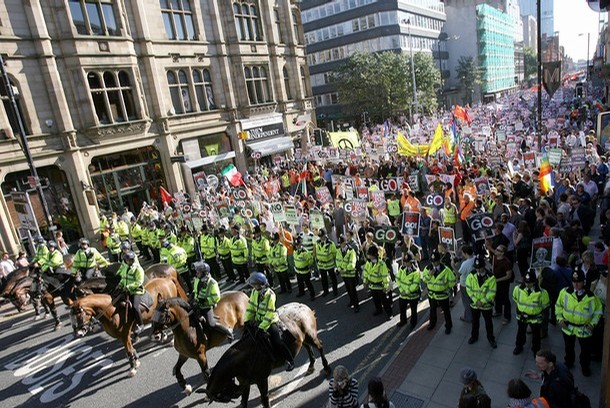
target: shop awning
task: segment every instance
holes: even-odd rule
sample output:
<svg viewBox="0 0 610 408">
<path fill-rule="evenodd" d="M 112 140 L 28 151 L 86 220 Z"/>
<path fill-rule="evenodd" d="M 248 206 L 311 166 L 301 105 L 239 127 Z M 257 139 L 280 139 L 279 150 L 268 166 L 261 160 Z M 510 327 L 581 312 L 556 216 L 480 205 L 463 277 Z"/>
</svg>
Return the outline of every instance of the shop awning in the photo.
<svg viewBox="0 0 610 408">
<path fill-rule="evenodd" d="M 235 158 L 235 151 L 230 152 L 222 153 L 218 155 L 205 157 L 197 160 L 190 161 L 186 161 L 186 165 L 191 169 L 211 164 L 215 162 Z"/>
<path fill-rule="evenodd" d="M 260 152 L 262 156 L 266 156 L 295 148 L 291 137 L 286 136 L 284 137 L 279 137 L 252 143 L 247 143 L 248 147 L 252 149 L 253 152 Z"/>
</svg>

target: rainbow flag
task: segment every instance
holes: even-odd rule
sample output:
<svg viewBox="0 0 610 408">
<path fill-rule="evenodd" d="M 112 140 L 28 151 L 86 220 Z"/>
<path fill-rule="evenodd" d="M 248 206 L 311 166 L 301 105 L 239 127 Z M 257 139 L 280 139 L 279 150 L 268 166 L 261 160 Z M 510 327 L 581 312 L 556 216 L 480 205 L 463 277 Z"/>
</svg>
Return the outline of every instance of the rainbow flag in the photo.
<svg viewBox="0 0 610 408">
<path fill-rule="evenodd" d="M 545 194 L 553 188 L 553 182 L 552 171 L 550 163 L 547 156 L 545 154 L 542 159 L 539 173 L 539 177 L 540 189 L 543 194 Z"/>
</svg>

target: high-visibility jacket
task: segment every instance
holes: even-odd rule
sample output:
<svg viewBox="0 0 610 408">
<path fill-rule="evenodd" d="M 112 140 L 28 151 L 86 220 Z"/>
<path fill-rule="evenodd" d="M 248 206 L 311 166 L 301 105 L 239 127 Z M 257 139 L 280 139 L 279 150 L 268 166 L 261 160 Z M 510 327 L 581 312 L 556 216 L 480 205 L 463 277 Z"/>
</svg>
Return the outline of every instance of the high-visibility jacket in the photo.
<svg viewBox="0 0 610 408">
<path fill-rule="evenodd" d="M 140 242 L 142 241 L 142 237 L 143 231 L 141 226 L 136 222 L 130 225 L 130 234 L 132 239 L 136 242 Z"/>
<path fill-rule="evenodd" d="M 335 268 L 335 261 L 337 249 L 334 243 L 328 240 L 323 243 L 319 240 L 315 245 L 315 255 L 319 268 L 325 270 L 329 270 Z"/>
<path fill-rule="evenodd" d="M 357 258 L 356 251 L 352 248 L 348 246 L 344 248 L 340 248 L 336 253 L 336 262 L 337 270 L 343 278 L 352 278 L 356 276 L 356 268 Z"/>
<path fill-rule="evenodd" d="M 80 249 L 75 254 L 73 262 L 73 275 L 80 269 L 89 269 L 93 268 L 97 265 L 107 266 L 109 263 L 99 252 L 96 248 L 89 247 L 87 251 Z"/>
<path fill-rule="evenodd" d="M 287 250 L 285 245 L 280 242 L 276 242 L 270 249 L 269 256 L 269 263 L 273 270 L 277 273 L 282 273 L 288 271 L 287 256 Z"/>
<path fill-rule="evenodd" d="M 600 301 L 591 291 L 587 291 L 580 297 L 576 294 L 573 288 L 565 288 L 560 291 L 555 307 L 556 317 L 558 323 L 565 322 L 568 328 L 561 328 L 565 334 L 582 338 L 590 337 L 593 333 L 586 326 L 594 327 L 599 321 L 602 315 L 602 306 Z"/>
<path fill-rule="evenodd" d="M 150 235 L 151 233 L 148 227 L 142 227 L 141 234 L 140 236 L 142 244 L 146 246 L 150 246 L 151 239 Z"/>
<path fill-rule="evenodd" d="M 108 236 L 106 242 L 108 251 L 113 254 L 119 254 L 120 250 L 120 243 L 121 243 L 119 235 L 115 232 Z"/>
<path fill-rule="evenodd" d="M 401 214 L 400 204 L 399 200 L 395 199 L 394 200 L 390 199 L 391 200 L 387 200 L 387 205 L 388 215 L 391 216 L 397 216 Z"/>
<path fill-rule="evenodd" d="M 230 238 L 229 238 L 225 236 L 223 237 L 217 237 L 216 239 L 216 243 L 218 254 L 221 259 L 227 259 L 231 257 L 231 246 L 232 242 Z"/>
<path fill-rule="evenodd" d="M 295 267 L 295 271 L 299 274 L 310 274 L 313 264 L 313 257 L 310 252 L 303 248 L 298 248 L 293 252 Z"/>
<path fill-rule="evenodd" d="M 423 272 L 422 280 L 427 286 L 429 294 L 428 293 L 429 298 L 436 300 L 443 300 L 448 299 L 450 290 L 456 283 L 456 279 L 455 275 L 451 270 L 451 269 L 441 264 L 440 266 L 441 270 L 435 273 L 428 267 L 425 268 Z"/>
<path fill-rule="evenodd" d="M 175 245 L 177 245 L 177 241 L 178 241 L 176 234 L 172 232 L 168 233 L 166 231 L 165 235 L 164 240 L 168 241 Z"/>
<path fill-rule="evenodd" d="M 195 255 L 195 240 L 193 236 L 189 233 L 188 233 L 183 236 L 181 236 L 178 240 L 177 245 L 185 250 L 187 254 L 187 258 L 193 258 Z"/>
<path fill-rule="evenodd" d="M 130 266 L 126 264 L 121 265 L 121 267 L 117 273 L 120 275 L 120 280 L 117 286 L 120 290 L 124 290 L 131 294 L 138 294 L 140 295 L 146 292 L 143 285 L 144 283 L 144 276 L 145 276 L 143 268 L 139 264 L 135 263 Z"/>
<path fill-rule="evenodd" d="M 57 248 L 47 253 L 49 254 L 39 262 L 40 266 L 42 272 L 46 272 L 50 268 L 54 270 L 63 265 L 63 255 Z"/>
<path fill-rule="evenodd" d="M 466 281 L 466 292 L 471 300 L 471 308 L 479 310 L 491 310 L 494 305 L 494 301 L 496 296 L 497 284 L 495 277 L 491 274 L 487 272 L 483 277 L 483 283 L 480 283 L 480 279 L 478 274 L 475 270 L 468 274 Z"/>
<path fill-rule="evenodd" d="M 471 200 L 470 202 L 462 204 L 461 206 L 462 208 L 459 213 L 461 221 L 466 221 L 467 217 L 471 215 L 475 207 L 475 202 Z"/>
<path fill-rule="evenodd" d="M 270 244 L 268 239 L 262 236 L 258 239 L 252 239 L 252 255 L 256 264 L 265 264 L 268 262 L 268 258 L 270 249 Z"/>
<path fill-rule="evenodd" d="M 187 262 L 187 255 L 186 251 L 182 248 L 176 245 L 173 245 L 169 248 L 162 248 L 160 252 L 160 258 L 161 262 L 166 262 L 170 265 L 174 267 L 179 273 L 183 273 L 188 271 Z"/>
<path fill-rule="evenodd" d="M 248 247 L 247 242 L 245 237 L 239 235 L 231 238 L 231 248 L 230 246 L 231 257 L 233 264 L 240 265 L 246 264 L 248 259 Z"/>
<path fill-rule="evenodd" d="M 215 307 L 220 299 L 220 290 L 217 282 L 212 276 L 208 276 L 207 280 L 203 281 L 198 278 L 195 278 L 193 286 L 194 299 L 195 307 L 202 309 L 209 309 Z"/>
<path fill-rule="evenodd" d="M 40 244 L 36 246 L 36 252 L 34 257 L 32 261 L 32 263 L 36 263 L 37 262 L 40 264 L 46 258 L 49 252 L 48 247 L 44 244 Z"/>
<path fill-rule="evenodd" d="M 127 240 L 129 237 L 129 227 L 127 223 L 122 220 L 119 220 L 116 225 L 116 231 L 120 237 L 121 241 Z"/>
<path fill-rule="evenodd" d="M 458 215 L 456 206 L 453 203 L 449 208 L 445 207 L 444 206 L 441 210 L 441 216 L 442 214 L 444 224 L 449 225 L 454 225 L 457 221 L 457 215 Z"/>
<path fill-rule="evenodd" d="M 410 269 L 404 267 L 400 267 L 397 274 L 396 281 L 397 286 L 399 291 L 399 295 L 401 299 L 412 300 L 419 299 L 421 295 L 421 290 L 420 286 L 421 280 L 421 273 L 418 269 L 414 268 Z"/>
<path fill-rule="evenodd" d="M 200 246 L 202 254 L 204 259 L 208 259 L 215 258 L 217 254 L 216 241 L 215 237 L 210 234 L 202 234 L 199 239 Z"/>
<path fill-rule="evenodd" d="M 259 328 L 265 331 L 267 331 L 272 324 L 279 322 L 279 318 L 275 306 L 276 296 L 273 290 L 269 288 L 264 288 L 260 290 L 253 290 L 249 299 L 245 316 L 245 321 L 253 321 L 257 323 Z"/>
<path fill-rule="evenodd" d="M 525 284 L 521 284 L 513 289 L 513 299 L 516 305 L 517 313 L 517 319 L 520 321 L 530 323 L 542 323 L 542 312 L 550 307 L 550 300 L 548 292 L 544 289 L 535 286 L 530 289 L 529 290 Z"/>
<path fill-rule="evenodd" d="M 162 245 L 162 243 L 165 239 L 167 234 L 166 233 L 162 228 L 156 228 L 154 232 L 154 244 L 155 248 L 161 249 Z"/>
<path fill-rule="evenodd" d="M 99 218 L 99 223 L 100 231 L 104 231 L 109 226 L 109 222 L 106 216 L 103 216 Z"/>
<path fill-rule="evenodd" d="M 291 184 L 289 175 L 286 173 L 284 173 L 281 177 L 282 186 L 285 188 L 289 188 Z"/>
<path fill-rule="evenodd" d="M 405 211 L 414 212 L 419 212 L 420 210 L 420 202 L 417 198 L 412 196 L 408 196 L 406 200 L 405 205 L 404 207 Z"/>
<path fill-rule="evenodd" d="M 375 261 L 377 262 L 367 261 L 363 269 L 363 283 L 368 286 L 372 290 L 387 290 L 389 287 L 389 274 L 388 269 L 386 263 L 380 260 Z"/>
<path fill-rule="evenodd" d="M 160 243 L 158 232 L 160 229 L 156 228 L 149 229 L 148 236 L 149 246 L 152 248 L 160 249 L 161 247 L 161 241 Z M 163 231 L 163 235 L 164 237 L 164 233 Z"/>
</svg>

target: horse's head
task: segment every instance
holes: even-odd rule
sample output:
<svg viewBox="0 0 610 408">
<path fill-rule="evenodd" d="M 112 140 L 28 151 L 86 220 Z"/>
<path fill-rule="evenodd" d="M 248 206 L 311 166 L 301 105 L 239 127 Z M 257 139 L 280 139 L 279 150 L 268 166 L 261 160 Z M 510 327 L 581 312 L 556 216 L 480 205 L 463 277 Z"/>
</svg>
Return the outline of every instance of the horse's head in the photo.
<svg viewBox="0 0 610 408">
<path fill-rule="evenodd" d="M 163 331 L 167 329 L 171 323 L 170 309 L 170 305 L 168 301 L 162 298 L 161 294 L 158 294 L 157 305 L 153 313 L 151 323 L 152 321 L 152 328 L 151 339 L 155 341 L 160 341 L 163 336 Z"/>
<path fill-rule="evenodd" d="M 78 338 L 83 337 L 89 332 L 90 326 L 92 316 L 87 312 L 85 308 L 80 305 L 78 301 L 72 305 L 70 311 L 70 318 L 72 329 L 73 327 L 74 336 Z"/>
<path fill-rule="evenodd" d="M 241 392 L 238 385 L 233 379 L 220 385 L 217 381 L 215 382 L 211 382 L 212 378 L 208 379 L 208 385 L 204 391 L 206 395 L 209 402 L 210 403 L 214 402 L 227 403 L 231 402 L 232 400 L 240 398 Z"/>
</svg>

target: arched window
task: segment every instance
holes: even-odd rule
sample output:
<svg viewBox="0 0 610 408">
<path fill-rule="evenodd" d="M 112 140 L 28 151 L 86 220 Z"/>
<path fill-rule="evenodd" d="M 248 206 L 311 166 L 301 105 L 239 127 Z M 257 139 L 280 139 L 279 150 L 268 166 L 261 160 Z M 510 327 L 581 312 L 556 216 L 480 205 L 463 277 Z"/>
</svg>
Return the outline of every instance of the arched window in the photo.
<svg viewBox="0 0 610 408">
<path fill-rule="evenodd" d="M 251 105 L 262 104 L 272 101 L 272 95 L 269 83 L 270 83 L 267 73 L 267 67 L 255 66 L 253 67 L 248 67 L 244 68 L 244 75 L 245 77 L 249 101 Z"/>
<path fill-rule="evenodd" d="M 309 87 L 307 85 L 307 81 L 305 67 L 302 66 L 300 67 L 301 83 L 303 91 L 303 95 L 307 96 L 311 96 L 310 95 Z"/>
<path fill-rule="evenodd" d="M 177 71 L 168 71 L 167 75 L 172 105 L 176 114 L 181 114 L 191 112 L 193 111 L 193 106 L 191 100 L 191 92 L 189 88 L 189 80 L 186 72 L 182 69 Z"/>
<path fill-rule="evenodd" d="M 105 71 L 101 73 L 92 71 L 87 73 L 87 79 L 96 113 L 99 123 L 103 124 L 107 124 L 130 121 L 137 119 L 137 116 L 129 72 L 123 70 L 118 71 Z"/>
<path fill-rule="evenodd" d="M 193 80 L 200 110 L 212 110 L 216 109 L 215 99 L 213 90 L 212 83 L 211 75 L 208 69 L 198 70 L 200 69 L 193 69 Z"/>
<path fill-rule="evenodd" d="M 297 13 L 292 13 L 293 31 L 294 38 L 296 43 L 298 44 L 302 44 L 301 37 L 299 31 L 299 22 L 298 18 Z"/>
<path fill-rule="evenodd" d="M 242 41 L 259 41 L 263 40 L 262 27 L 258 10 L 256 5 L 256 1 L 250 0 L 249 1 L 233 2 L 233 11 L 238 39 Z"/>
<path fill-rule="evenodd" d="M 27 127 L 25 117 L 21 105 L 21 96 L 18 88 L 11 79 L 10 82 L 16 102 L 16 112 L 14 111 L 13 106 L 10 100 L 8 90 L 6 89 L 4 81 L 0 80 L 0 98 L 1 100 L 12 131 L 13 137 L 21 134 L 19 123 L 20 119 L 26 135 L 31 134 Z"/>
<path fill-rule="evenodd" d="M 287 100 L 292 100 L 292 94 L 290 84 L 290 80 L 287 68 L 284 65 L 283 70 L 283 74 L 284 84 Z"/>
</svg>

